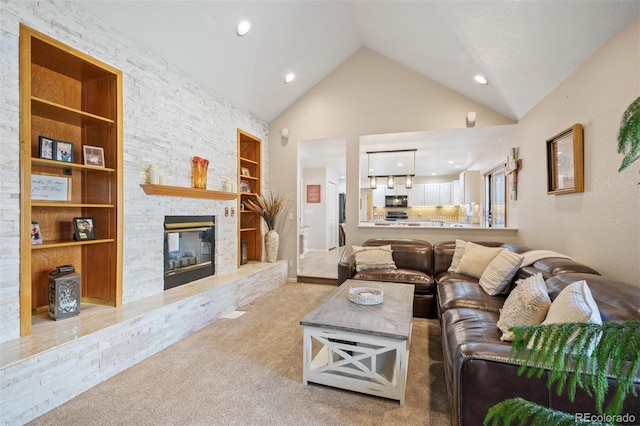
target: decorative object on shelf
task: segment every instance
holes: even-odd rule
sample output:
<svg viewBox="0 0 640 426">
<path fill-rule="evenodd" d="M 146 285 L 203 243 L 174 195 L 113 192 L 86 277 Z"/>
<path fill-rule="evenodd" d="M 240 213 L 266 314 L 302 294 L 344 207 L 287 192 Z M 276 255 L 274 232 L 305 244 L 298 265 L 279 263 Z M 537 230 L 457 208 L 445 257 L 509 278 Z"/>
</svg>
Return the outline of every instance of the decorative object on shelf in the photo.
<svg viewBox="0 0 640 426">
<path fill-rule="evenodd" d="M 315 185 L 307 185 L 306 188 L 307 191 L 306 200 L 307 203 L 320 203 L 321 201 L 321 185 L 317 184 L 313 184 Z"/>
<path fill-rule="evenodd" d="M 159 184 L 159 175 L 157 166 L 153 165 L 154 164 L 149 164 L 146 170 L 147 174 L 147 182 L 150 184 Z"/>
<path fill-rule="evenodd" d="M 244 176 L 251 176 L 249 168 L 245 167 L 241 167 L 241 175 Z"/>
<path fill-rule="evenodd" d="M 55 140 L 54 160 L 58 161 L 72 163 L 74 159 L 74 144 L 70 142 Z"/>
<path fill-rule="evenodd" d="M 250 192 L 250 186 L 248 181 L 242 180 L 241 179 L 240 186 L 241 192 Z"/>
<path fill-rule="evenodd" d="M 623 115 L 621 120 L 618 138 L 618 153 L 625 155 L 618 171 L 621 172 L 640 159 L 640 96 L 636 100 L 631 103 Z"/>
<path fill-rule="evenodd" d="M 547 194 L 560 194 L 580 192 L 584 191 L 583 136 L 583 128 L 581 124 L 576 124 L 546 141 L 547 149 Z"/>
<path fill-rule="evenodd" d="M 261 216 L 264 220 L 269 230 L 265 236 L 265 245 L 267 262 L 276 262 L 277 256 L 279 241 L 279 237 L 277 233 L 274 229 L 278 216 L 282 212 L 288 201 L 289 195 L 273 194 L 270 190 L 263 194 L 259 194 L 245 201 L 245 208 Z"/>
<path fill-rule="evenodd" d="M 378 288 L 368 287 L 351 287 L 349 290 L 349 300 L 354 303 L 362 305 L 375 305 L 383 303 L 383 291 L 382 287 Z"/>
<path fill-rule="evenodd" d="M 97 235 L 95 230 L 93 218 L 89 217 L 77 217 L 73 219 L 74 233 L 74 240 L 79 241 L 88 240 L 92 240 L 96 239 Z"/>
<path fill-rule="evenodd" d="M 39 136 L 39 158 L 48 159 L 53 160 L 53 156 L 55 145 L 55 140 L 44 136 Z"/>
<path fill-rule="evenodd" d="M 240 264 L 243 265 L 247 263 L 248 263 L 248 250 L 247 241 L 243 240 L 241 240 L 241 259 Z"/>
<path fill-rule="evenodd" d="M 507 158 L 506 165 L 505 174 L 510 177 L 509 187 L 510 199 L 513 200 L 517 200 L 517 172 L 521 169 L 522 165 L 522 161 L 518 157 L 518 148 L 513 147 L 510 154 Z"/>
<path fill-rule="evenodd" d="M 31 200 L 56 201 L 69 201 L 71 198 L 71 186 L 70 182 L 71 178 L 54 176 L 33 174 L 31 177 Z"/>
<path fill-rule="evenodd" d="M 41 232 L 39 224 L 37 221 L 32 221 L 31 224 L 31 244 L 34 245 L 38 245 L 43 243 L 42 235 Z"/>
<path fill-rule="evenodd" d="M 223 184 L 223 191 L 226 192 L 235 192 L 235 188 L 233 183 L 230 179 L 226 178 Z"/>
<path fill-rule="evenodd" d="M 55 320 L 66 318 L 79 315 L 80 311 L 81 295 L 81 276 L 77 273 L 72 265 L 57 266 L 56 270 L 49 274 L 49 303 L 48 312 L 49 316 Z"/>
<path fill-rule="evenodd" d="M 207 172 L 209 161 L 195 155 L 192 159 L 192 187 L 198 189 L 206 189 L 207 181 Z"/>
<path fill-rule="evenodd" d="M 101 167 L 105 167 L 104 154 L 104 150 L 102 147 L 98 147 L 94 146 L 84 145 L 83 147 L 83 151 L 84 165 L 87 165 Z"/>
<path fill-rule="evenodd" d="M 413 179 L 415 175 L 416 153 L 418 149 L 405 149 L 401 150 L 371 151 L 366 153 L 368 158 L 368 169 L 371 174 L 367 176 L 370 180 L 370 189 L 377 189 L 377 178 L 380 177 L 387 179 L 387 187 L 392 190 L 394 186 L 395 177 L 401 177 L 405 178 L 405 186 L 408 190 L 412 187 Z"/>
</svg>

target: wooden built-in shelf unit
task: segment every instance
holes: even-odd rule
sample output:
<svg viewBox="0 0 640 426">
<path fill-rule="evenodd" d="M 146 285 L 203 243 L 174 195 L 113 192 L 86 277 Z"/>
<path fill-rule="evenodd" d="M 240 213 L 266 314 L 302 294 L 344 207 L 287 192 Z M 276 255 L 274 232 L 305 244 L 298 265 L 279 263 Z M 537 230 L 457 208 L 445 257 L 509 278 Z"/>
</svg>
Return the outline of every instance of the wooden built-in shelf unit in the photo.
<svg viewBox="0 0 640 426">
<path fill-rule="evenodd" d="M 240 265 L 241 259 L 241 241 L 246 241 L 247 247 L 247 259 L 261 261 L 262 257 L 262 219 L 259 215 L 241 207 L 245 201 L 261 193 L 261 140 L 258 138 L 242 130 L 238 129 L 237 135 L 238 145 L 238 172 L 239 204 L 238 209 L 240 216 L 238 223 L 238 265 Z M 248 186 L 248 191 L 241 186 L 244 181 Z M 249 173 L 243 174 L 243 170 Z"/>
<path fill-rule="evenodd" d="M 81 293 L 82 301 L 117 306 L 122 305 L 122 247 L 123 223 L 122 72 L 26 26 L 20 25 L 20 139 L 21 207 L 20 268 L 20 327 L 22 336 L 31 334 L 32 314 L 46 308 L 49 302 L 48 274 L 60 265 L 71 264 L 82 277 Z M 69 196 L 63 201 L 35 200 L 31 197 L 31 181 L 33 174 L 68 179 Z M 39 136 L 73 143 L 73 163 L 40 158 Z M 93 217 L 97 238 L 91 240 L 73 241 L 73 217 Z M 83 164 L 83 145 L 101 147 L 104 151 L 104 167 Z M 43 243 L 36 245 L 31 244 L 31 221 L 39 222 Z"/>
</svg>

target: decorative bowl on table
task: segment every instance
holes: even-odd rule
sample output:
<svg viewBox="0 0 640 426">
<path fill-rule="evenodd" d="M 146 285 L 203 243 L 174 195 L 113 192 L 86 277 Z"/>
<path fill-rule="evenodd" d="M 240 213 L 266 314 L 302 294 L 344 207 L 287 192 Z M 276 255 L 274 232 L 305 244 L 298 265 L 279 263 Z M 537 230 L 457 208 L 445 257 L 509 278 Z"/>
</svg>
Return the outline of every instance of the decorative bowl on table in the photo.
<svg viewBox="0 0 640 426">
<path fill-rule="evenodd" d="M 354 303 L 362 305 L 374 305 L 379 304 L 383 302 L 383 291 L 382 287 L 377 288 L 371 287 L 351 287 L 349 290 L 349 300 Z"/>
</svg>

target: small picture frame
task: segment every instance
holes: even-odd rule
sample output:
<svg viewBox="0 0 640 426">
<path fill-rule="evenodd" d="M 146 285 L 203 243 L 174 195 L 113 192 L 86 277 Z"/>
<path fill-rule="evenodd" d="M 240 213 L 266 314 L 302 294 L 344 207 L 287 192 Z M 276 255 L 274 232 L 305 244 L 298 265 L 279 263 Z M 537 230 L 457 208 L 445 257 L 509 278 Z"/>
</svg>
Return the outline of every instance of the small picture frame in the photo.
<svg viewBox="0 0 640 426">
<path fill-rule="evenodd" d="M 39 245 L 43 243 L 42 235 L 40 229 L 39 222 L 35 221 L 31 221 L 31 244 L 34 245 Z"/>
<path fill-rule="evenodd" d="M 241 180 L 240 184 L 240 188 L 241 192 L 251 192 L 249 182 L 244 180 Z"/>
<path fill-rule="evenodd" d="M 249 168 L 245 167 L 241 167 L 241 175 L 244 176 L 251 176 Z"/>
<path fill-rule="evenodd" d="M 104 150 L 102 147 L 98 147 L 94 146 L 84 145 L 83 148 L 83 153 L 84 165 L 94 166 L 99 167 L 105 167 L 104 154 Z"/>
<path fill-rule="evenodd" d="M 74 143 L 70 142 L 55 140 L 54 155 L 55 155 L 54 160 L 63 162 L 72 163 L 74 158 Z"/>
<path fill-rule="evenodd" d="M 53 160 L 54 151 L 55 147 L 55 143 L 54 139 L 43 136 L 39 136 L 39 158 Z"/>
<path fill-rule="evenodd" d="M 580 192 L 584 192 L 584 173 L 583 150 L 583 128 L 581 124 L 576 124 L 546 141 L 547 155 L 547 193 L 556 195 Z"/>
<path fill-rule="evenodd" d="M 77 241 L 92 240 L 96 239 L 96 231 L 93 218 L 89 217 L 77 217 L 73 219 L 74 239 Z"/>
</svg>

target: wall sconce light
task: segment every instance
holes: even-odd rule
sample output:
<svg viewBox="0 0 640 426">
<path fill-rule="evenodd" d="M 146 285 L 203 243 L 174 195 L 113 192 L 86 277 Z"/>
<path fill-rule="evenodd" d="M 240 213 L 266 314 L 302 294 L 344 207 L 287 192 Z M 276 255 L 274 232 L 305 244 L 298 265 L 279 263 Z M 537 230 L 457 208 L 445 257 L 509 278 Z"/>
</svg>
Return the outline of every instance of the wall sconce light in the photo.
<svg viewBox="0 0 640 426">
<path fill-rule="evenodd" d="M 282 138 L 287 139 L 288 139 L 289 135 L 289 133 L 288 128 L 284 128 L 283 130 L 282 128 Z"/>
<path fill-rule="evenodd" d="M 394 189 L 394 181 L 396 177 L 405 179 L 405 187 L 408 189 L 412 187 L 413 179 L 415 175 L 416 153 L 417 149 L 405 149 L 403 150 L 375 151 L 367 152 L 368 158 L 368 169 L 370 172 L 377 171 L 381 171 L 382 173 L 368 175 L 370 182 L 370 189 L 377 189 L 377 178 L 387 178 L 387 188 Z"/>
<path fill-rule="evenodd" d="M 476 116 L 476 112 L 470 112 L 467 114 L 466 121 L 466 126 L 469 127 L 473 127 L 475 126 Z"/>
<path fill-rule="evenodd" d="M 370 176 L 370 188 L 372 189 L 376 189 L 377 187 L 377 178 L 374 176 Z"/>
</svg>

